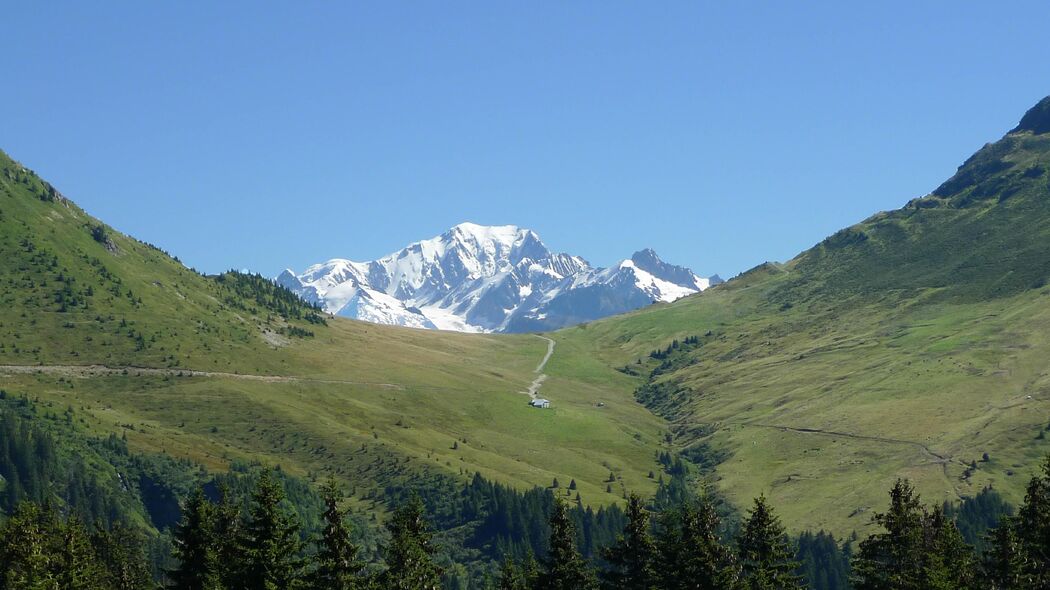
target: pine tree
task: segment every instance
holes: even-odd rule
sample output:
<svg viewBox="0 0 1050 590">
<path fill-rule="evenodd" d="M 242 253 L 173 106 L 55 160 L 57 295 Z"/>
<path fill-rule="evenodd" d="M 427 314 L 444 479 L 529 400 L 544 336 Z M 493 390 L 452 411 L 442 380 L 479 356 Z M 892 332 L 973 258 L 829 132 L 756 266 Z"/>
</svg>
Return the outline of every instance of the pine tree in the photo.
<svg viewBox="0 0 1050 590">
<path fill-rule="evenodd" d="M 854 590 L 950 590 L 960 590 L 976 587 L 976 559 L 972 548 L 966 544 L 954 523 L 946 517 L 940 507 L 928 512 L 923 508 L 908 481 L 898 480 L 890 494 L 891 500 L 890 511 L 876 515 L 873 520 L 887 531 L 873 535 L 860 543 L 860 551 L 854 561 Z"/>
<path fill-rule="evenodd" d="M 696 504 L 686 503 L 674 510 L 668 510 L 662 516 L 662 533 L 658 541 L 660 587 L 664 590 L 731 590 L 739 587 L 739 567 L 732 551 L 722 543 L 719 534 L 719 520 L 714 507 L 708 497 L 704 496 Z"/>
<path fill-rule="evenodd" d="M 541 590 L 584 590 L 596 588 L 596 581 L 593 572 L 578 550 L 576 543 L 576 529 L 569 515 L 568 509 L 564 501 L 557 499 L 550 520 L 550 533 L 548 555 L 544 563 L 544 570 L 539 577 L 538 586 Z"/>
<path fill-rule="evenodd" d="M 118 523 L 109 532 L 98 526 L 91 540 L 99 557 L 105 576 L 105 588 L 112 590 L 151 590 L 155 588 L 144 551 L 145 541 L 142 535 L 136 531 Z"/>
<path fill-rule="evenodd" d="M 524 583 L 521 570 L 511 557 L 506 556 L 501 566 L 499 576 L 495 590 L 529 590 L 528 586 Z"/>
<path fill-rule="evenodd" d="M 275 481 L 269 470 L 262 473 L 253 493 L 248 519 L 243 528 L 240 545 L 244 565 L 239 585 L 245 590 L 285 590 L 300 587 L 303 564 L 300 558 L 301 544 L 299 537 L 299 526 L 295 518 L 284 513 L 280 505 L 285 496 L 281 485 Z"/>
<path fill-rule="evenodd" d="M 79 518 L 71 516 L 61 528 L 61 550 L 58 557 L 57 586 L 63 590 L 107 590 L 101 565 L 97 559 L 89 538 L 88 532 Z"/>
<path fill-rule="evenodd" d="M 227 484 L 223 482 L 219 489 L 220 497 L 218 505 L 214 509 L 213 527 L 215 542 L 215 556 L 217 563 L 216 570 L 220 586 L 229 589 L 235 589 L 240 586 L 241 576 L 246 567 L 244 555 L 240 541 L 243 533 L 241 507 L 233 495 Z"/>
<path fill-rule="evenodd" d="M 318 543 L 318 550 L 315 557 L 316 569 L 310 576 L 310 586 L 316 590 L 350 590 L 360 587 L 361 580 L 359 576 L 366 564 L 357 559 L 359 548 L 351 542 L 351 532 L 346 521 L 346 513 L 338 508 L 338 493 L 333 484 L 329 483 L 322 491 L 325 508 L 324 516 L 325 527 Z"/>
<path fill-rule="evenodd" d="M 977 588 L 976 557 L 972 548 L 966 543 L 954 522 L 947 518 L 940 507 L 933 509 L 924 519 L 924 539 L 923 558 L 924 576 L 923 587 L 929 590 L 963 590 L 969 588 Z"/>
<path fill-rule="evenodd" d="M 536 559 L 531 548 L 529 548 L 521 564 L 520 571 L 521 569 L 522 590 L 531 590 L 537 588 L 539 582 L 540 570 L 540 565 Z"/>
<path fill-rule="evenodd" d="M 215 533 L 215 510 L 213 504 L 206 498 L 202 489 L 198 488 L 191 495 L 183 508 L 182 520 L 176 528 L 174 535 L 174 556 L 178 561 L 179 565 L 169 573 L 170 583 L 169 588 L 176 590 L 213 590 L 221 588 L 219 576 L 216 548 L 217 540 Z"/>
<path fill-rule="evenodd" d="M 435 551 L 430 530 L 424 514 L 424 507 L 418 496 L 414 496 L 403 506 L 395 512 L 388 526 L 392 538 L 386 553 L 387 570 L 382 577 L 382 588 L 392 590 L 435 590 L 440 587 L 441 570 L 434 562 L 433 558 Z"/>
<path fill-rule="evenodd" d="M 839 590 L 847 587 L 849 563 L 848 548 L 840 548 L 839 544 L 831 534 L 821 530 L 815 534 L 809 531 L 803 532 L 798 539 L 798 558 L 801 563 L 799 570 L 806 585 L 810 590 Z"/>
<path fill-rule="evenodd" d="M 13 508 L 19 505 L 24 495 L 18 471 L 17 469 L 11 469 L 6 478 L 5 497 L 5 501 L 6 505 Z"/>
<path fill-rule="evenodd" d="M 656 546 L 651 534 L 649 515 L 638 494 L 631 494 L 628 500 L 627 511 L 627 523 L 616 544 L 603 552 L 603 556 L 610 566 L 601 572 L 603 586 L 609 589 L 638 590 L 651 590 L 657 587 L 655 564 L 656 558 Z"/>
<path fill-rule="evenodd" d="M 1027 487 L 1024 502 L 1019 509 L 1015 522 L 1016 535 L 1020 543 L 1025 561 L 1024 573 L 1028 583 L 1034 588 L 1050 588 L 1050 455 L 1044 462 L 1040 474 L 1032 478 Z"/>
<path fill-rule="evenodd" d="M 923 516 L 920 504 L 910 483 L 899 479 L 890 492 L 890 508 L 887 513 L 874 515 L 873 522 L 884 528 L 886 532 L 875 534 L 860 543 L 860 549 L 853 563 L 853 585 L 856 590 L 920 590 L 923 579 L 922 570 L 923 533 L 922 526 Z"/>
<path fill-rule="evenodd" d="M 1011 520 L 1007 520 L 990 533 L 991 546 L 986 557 L 984 568 L 987 585 L 993 590 L 1010 590 L 1020 588 L 1025 577 L 1024 571 L 1025 561 L 1022 548 L 1015 532 L 1015 523 Z"/>
<path fill-rule="evenodd" d="M 796 573 L 799 565 L 794 559 L 794 553 L 784 527 L 767 503 L 763 495 L 756 499 L 737 540 L 739 558 L 744 586 L 751 590 L 786 590 L 801 589 L 802 585 Z"/>
<path fill-rule="evenodd" d="M 0 526 L 0 588 L 39 590 L 49 590 L 57 587 L 58 545 L 59 534 L 57 521 L 49 507 L 42 508 L 34 504 L 23 502 L 17 508 L 10 518 Z"/>
</svg>

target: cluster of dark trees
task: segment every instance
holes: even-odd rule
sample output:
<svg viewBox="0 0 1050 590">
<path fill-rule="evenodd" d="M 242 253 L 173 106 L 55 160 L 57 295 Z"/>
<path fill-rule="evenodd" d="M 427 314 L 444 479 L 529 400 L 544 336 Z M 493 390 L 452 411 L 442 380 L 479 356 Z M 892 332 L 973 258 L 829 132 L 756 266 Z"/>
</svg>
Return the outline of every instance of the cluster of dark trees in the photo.
<svg viewBox="0 0 1050 590">
<path fill-rule="evenodd" d="M 326 485 L 321 531 L 304 543 L 297 518 L 284 502 L 283 487 L 266 471 L 257 480 L 246 508 L 226 490 L 215 503 L 200 488 L 189 497 L 174 535 L 176 564 L 168 572 L 165 587 L 178 590 L 363 589 L 429 590 L 442 587 L 442 568 L 423 500 L 414 495 L 385 523 L 390 536 L 382 551 L 382 564 L 370 564 L 361 557 L 335 489 Z M 500 590 L 705 590 L 791 590 L 828 584 L 806 578 L 807 571 L 797 558 L 802 550 L 835 540 L 812 534 L 794 544 L 765 498 L 757 498 L 735 534 L 727 536 L 715 505 L 707 495 L 655 513 L 636 495 L 628 499 L 623 528 L 613 543 L 601 549 L 599 560 L 587 559 L 581 551 L 578 532 L 567 501 L 555 500 L 548 522 L 549 534 L 542 557 L 506 558 L 491 586 Z M 1029 484 L 1025 500 L 1015 516 L 1004 517 L 988 535 L 987 551 L 977 553 L 942 507 L 924 507 L 908 482 L 899 480 L 890 492 L 890 509 L 873 517 L 882 530 L 861 541 L 852 561 L 851 584 L 857 590 L 1040 589 L 1050 587 L 1050 457 Z M 0 590 L 31 588 L 109 589 L 130 590 L 154 588 L 140 540 L 126 527 L 87 529 L 78 517 L 61 518 L 53 508 L 25 501 L 0 529 Z M 820 570 L 824 576 L 846 574 L 830 568 Z"/>
<path fill-rule="evenodd" d="M 330 486 L 324 490 L 323 529 L 307 543 L 302 542 L 300 519 L 286 508 L 283 486 L 266 470 L 257 481 L 246 510 L 226 487 L 218 503 L 209 500 L 202 486 L 187 501 L 173 537 L 176 565 L 166 573 L 161 587 L 182 590 L 340 590 L 362 588 L 440 588 L 442 571 L 435 561 L 435 547 L 422 502 L 417 497 L 396 511 L 386 525 L 391 537 L 384 551 L 386 567 L 379 571 L 358 557 L 359 547 L 353 543 L 346 512 L 339 508 L 337 492 Z M 118 525 L 109 529 L 98 525 L 89 530 L 79 516 L 62 517 L 50 504 L 22 503 L 0 528 L 0 590 L 60 589 L 65 590 L 151 590 L 159 587 L 151 575 L 143 540 L 133 529 Z"/>
<path fill-rule="evenodd" d="M 11 514 L 23 500 L 43 504 L 55 496 L 67 506 L 73 507 L 89 522 L 102 521 L 109 525 L 118 509 L 116 494 L 105 486 L 101 485 L 85 471 L 83 462 L 60 462 L 58 445 L 51 433 L 22 418 L 16 412 L 0 411 L 0 479 L 4 482 L 3 491 L 0 495 L 0 513 Z M 0 403 L 6 402 L 28 408 L 30 402 L 26 399 L 8 400 L 8 394 L 0 389 Z M 72 412 L 68 410 L 55 419 L 72 420 Z"/>
<path fill-rule="evenodd" d="M 578 546 L 584 557 L 590 559 L 597 556 L 602 548 L 614 542 L 626 522 L 623 509 L 617 505 L 595 508 L 583 505 L 571 482 L 567 487 L 538 488 L 522 491 L 487 479 L 476 473 L 467 485 L 445 478 L 436 478 L 417 483 L 411 489 L 388 487 L 383 496 L 393 505 L 402 505 L 417 495 L 422 501 L 431 524 L 446 537 L 458 531 L 453 543 L 446 543 L 444 549 L 452 561 L 465 562 L 474 554 L 486 561 L 495 562 L 507 556 L 517 559 L 544 553 L 550 534 L 549 520 L 559 500 L 570 502 L 567 514 L 577 532 Z M 485 572 L 478 571 L 474 578 L 483 576 Z"/>
<path fill-rule="evenodd" d="M 692 348 L 700 345 L 700 337 L 696 335 L 687 337 L 680 342 L 678 339 L 674 339 L 665 349 L 655 349 L 649 353 L 649 358 L 657 360 L 665 360 L 681 347 L 684 348 Z"/>
<path fill-rule="evenodd" d="M 956 522 L 941 508 L 928 509 L 922 505 L 907 481 L 899 481 L 890 492 L 890 508 L 886 513 L 875 515 L 875 521 L 885 530 L 861 542 L 853 566 L 854 587 L 858 590 L 898 589 L 1037 589 L 1050 588 L 1050 456 L 1039 473 L 1029 482 L 1024 501 L 1016 516 L 1005 516 L 986 536 L 985 551 L 979 553 L 965 539 Z"/>
<path fill-rule="evenodd" d="M 827 580 L 807 579 L 795 556 L 803 544 L 813 549 L 822 540 L 811 534 L 795 548 L 764 498 L 758 497 L 733 540 L 725 540 L 714 505 L 704 497 L 658 514 L 655 527 L 639 498 L 633 496 L 628 503 L 626 527 L 615 544 L 603 551 L 603 564 L 595 570 L 579 553 L 572 541 L 571 522 L 564 517 L 564 510 L 556 510 L 551 521 L 551 535 L 547 557 L 541 563 L 531 559 L 504 564 L 499 583 L 500 590 L 628 589 L 633 590 L 792 590 L 832 583 Z M 987 536 L 987 550 L 979 554 L 942 507 L 924 507 L 908 482 L 900 479 L 890 492 L 890 510 L 873 518 L 883 530 L 860 542 L 848 581 L 855 590 L 1030 590 L 1050 588 L 1050 456 L 1039 474 L 1029 482 L 1025 499 L 1016 516 L 1005 516 Z M 838 576 L 846 573 L 830 564 L 829 568 L 814 568 L 813 575 Z"/>
<path fill-rule="evenodd" d="M 259 309 L 249 309 L 248 305 L 253 303 L 264 310 L 272 311 L 287 320 L 304 320 L 315 325 L 328 325 L 320 306 L 308 303 L 286 288 L 258 274 L 247 274 L 232 270 L 213 277 L 217 284 L 227 291 L 222 300 L 231 307 L 258 314 Z"/>
<path fill-rule="evenodd" d="M 763 498 L 757 499 L 738 535 L 734 548 L 723 542 L 719 516 L 714 504 L 704 497 L 658 514 L 655 528 L 650 521 L 650 514 L 639 497 L 631 496 L 628 501 L 626 526 L 615 543 L 602 551 L 601 567 L 595 569 L 580 555 L 573 542 L 572 523 L 566 518 L 564 509 L 555 510 L 551 519 L 551 535 L 546 558 L 540 562 L 530 559 L 517 563 L 508 561 L 503 566 L 498 584 L 499 590 L 640 589 L 664 589 L 803 588 L 793 546 L 779 521 Z"/>
<path fill-rule="evenodd" d="M 108 529 L 99 525 L 89 529 L 79 517 L 63 517 L 49 502 L 42 505 L 26 501 L 20 504 L 16 511 L 0 527 L 0 590 L 50 590 L 54 589 L 89 590 L 142 590 L 155 588 L 146 551 L 145 537 L 136 529 L 118 524 Z"/>
<path fill-rule="evenodd" d="M 476 476 L 466 484 L 438 474 L 422 475 L 410 488 L 390 487 L 381 493 L 388 506 L 403 506 L 384 526 L 375 526 L 378 514 L 339 512 L 334 490 L 322 497 L 310 483 L 277 470 L 235 462 L 229 473 L 210 475 L 194 464 L 162 455 L 131 454 L 121 436 L 83 437 L 72 408 L 61 409 L 0 393 L 0 588 L 141 588 L 174 584 L 181 575 L 210 570 L 208 588 L 266 588 L 265 576 L 288 576 L 290 587 L 314 588 L 335 562 L 349 587 L 433 588 L 393 583 L 401 575 L 453 589 L 594 587 L 729 588 L 795 587 L 799 581 L 814 590 L 857 588 L 1050 588 L 1042 571 L 1048 567 L 1050 519 L 1050 463 L 1030 485 L 1025 505 L 1015 513 L 993 489 L 942 508 L 923 507 L 904 481 L 894 488 L 889 511 L 875 520 L 886 530 L 859 543 L 841 543 L 823 531 L 788 539 L 764 499 L 742 516 L 713 492 L 697 499 L 690 478 L 692 466 L 677 455 L 662 452 L 657 458 L 662 467 L 657 495 L 644 503 L 632 497 L 626 507 L 585 507 L 571 487 L 520 491 Z M 655 576 L 647 587 L 625 582 L 647 573 Z"/>
</svg>

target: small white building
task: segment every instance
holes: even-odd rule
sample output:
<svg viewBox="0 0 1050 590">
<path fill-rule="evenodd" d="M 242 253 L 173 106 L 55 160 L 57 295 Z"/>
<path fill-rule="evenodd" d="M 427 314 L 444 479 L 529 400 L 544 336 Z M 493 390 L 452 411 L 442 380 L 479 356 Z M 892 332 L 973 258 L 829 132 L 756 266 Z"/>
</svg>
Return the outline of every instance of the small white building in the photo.
<svg viewBox="0 0 1050 590">
<path fill-rule="evenodd" d="M 530 405 L 537 408 L 546 409 L 550 407 L 550 401 L 546 399 L 538 398 L 530 401 Z"/>
</svg>

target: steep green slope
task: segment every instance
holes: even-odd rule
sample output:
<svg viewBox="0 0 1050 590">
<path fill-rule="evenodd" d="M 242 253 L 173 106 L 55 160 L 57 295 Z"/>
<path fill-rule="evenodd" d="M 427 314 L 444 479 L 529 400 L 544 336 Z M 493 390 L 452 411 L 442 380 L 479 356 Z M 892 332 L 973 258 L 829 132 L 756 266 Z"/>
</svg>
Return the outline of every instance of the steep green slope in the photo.
<svg viewBox="0 0 1050 590">
<path fill-rule="evenodd" d="M 275 362 L 273 347 L 263 346 L 265 338 L 278 343 L 303 336 L 325 321 L 320 314 L 293 299 L 280 299 L 281 293 L 266 282 L 232 273 L 212 280 L 191 271 L 156 248 L 116 233 L 87 214 L 34 174 L 0 152 L 0 296 L 4 309 L 0 331 L 0 351 L 4 362 L 15 364 L 51 364 L 60 363 L 159 366 L 176 366 L 180 363 L 209 364 L 227 370 L 247 370 Z"/>
<path fill-rule="evenodd" d="M 95 433 L 126 432 L 132 449 L 184 456 L 221 470 L 236 458 L 283 464 L 294 474 L 334 475 L 351 485 L 359 502 L 372 502 L 377 490 L 431 474 L 465 478 L 473 472 L 520 487 L 575 479 L 586 503 L 617 502 L 625 490 L 652 492 L 655 452 L 673 446 L 712 472 L 721 489 L 741 506 L 765 492 L 794 529 L 825 527 L 843 534 L 868 527 L 868 515 L 897 476 L 909 476 L 930 502 L 973 494 L 991 483 L 1016 503 L 1037 459 L 1050 449 L 1044 433 L 1050 421 L 1050 375 L 1046 370 L 1050 321 L 1050 187 L 1050 98 L 1000 141 L 983 148 L 932 194 L 839 232 L 785 264 L 766 264 L 699 296 L 554 333 L 557 349 L 544 370 L 543 395 L 556 401 L 554 411 L 531 410 L 521 394 L 532 380 L 547 343 L 533 336 L 484 336 L 408 330 L 322 317 L 260 279 L 235 274 L 202 277 L 156 249 L 103 227 L 22 166 L 2 156 L 0 164 L 0 379 L 7 389 L 77 408 Z"/>
<path fill-rule="evenodd" d="M 880 504 L 879 494 L 898 476 L 910 476 L 927 499 L 954 499 L 993 484 L 1016 502 L 1038 458 L 1050 449 L 1043 433 L 1050 421 L 1050 288 L 1043 286 L 1050 273 L 1050 97 L 1039 104 L 1003 139 L 980 150 L 933 194 L 839 232 L 784 265 L 766 264 L 698 296 L 556 333 L 562 355 L 551 367 L 552 374 L 603 380 L 637 388 L 639 399 L 672 422 L 677 446 L 712 468 L 719 486 L 739 503 L 765 492 L 793 527 L 825 527 L 842 533 L 867 527 L 867 512 Z M 691 341 L 667 352 L 673 340 Z"/>
<path fill-rule="evenodd" d="M 126 433 L 133 450 L 170 453 L 223 470 L 236 458 L 282 464 L 295 474 L 333 474 L 352 486 L 361 500 L 382 489 L 432 472 L 465 479 L 475 472 L 522 488 L 575 479 L 586 502 L 600 504 L 620 501 L 624 489 L 651 491 L 656 485 L 648 477 L 666 425 L 635 402 L 627 388 L 600 410 L 593 403 L 600 395 L 583 383 L 545 384 L 543 394 L 555 400 L 555 410 L 543 412 L 529 408 L 524 394 L 546 349 L 546 342 L 533 336 L 502 337 L 410 330 L 323 317 L 268 281 L 235 273 L 209 278 L 188 269 L 162 251 L 114 231 L 91 217 L 29 170 L 0 153 L 0 387 L 76 408 L 96 434 Z M 607 493 L 609 472 L 621 478 Z"/>
</svg>

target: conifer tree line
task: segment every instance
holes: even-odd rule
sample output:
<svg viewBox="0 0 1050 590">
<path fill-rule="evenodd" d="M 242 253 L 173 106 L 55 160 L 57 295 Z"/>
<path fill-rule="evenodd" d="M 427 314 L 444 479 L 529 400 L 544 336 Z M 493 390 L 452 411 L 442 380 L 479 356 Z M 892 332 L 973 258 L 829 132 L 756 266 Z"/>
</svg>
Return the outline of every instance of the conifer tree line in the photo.
<svg viewBox="0 0 1050 590">
<path fill-rule="evenodd" d="M 605 549 L 599 567 L 592 568 L 575 548 L 572 523 L 565 518 L 564 504 L 552 514 L 550 547 L 546 559 L 507 560 L 501 567 L 498 590 L 791 590 L 821 586 L 828 580 L 806 579 L 796 558 L 801 548 L 794 547 L 775 512 L 763 497 L 756 498 L 735 538 L 726 538 L 711 500 L 706 496 L 658 513 L 654 524 L 639 497 L 633 495 L 628 501 L 626 526 L 614 545 Z M 856 590 L 1041 590 L 1050 588 L 1050 456 L 1027 487 L 1025 499 L 1016 516 L 1005 516 L 986 536 L 987 550 L 980 554 L 965 539 L 943 507 L 925 507 L 909 482 L 899 479 L 890 492 L 890 508 L 872 519 L 882 529 L 861 542 L 853 561 L 848 585 Z M 800 540 L 799 545 L 825 542 L 811 535 Z"/>
<path fill-rule="evenodd" d="M 308 303 L 291 291 L 273 281 L 258 274 L 252 274 L 231 270 L 213 277 L 216 282 L 228 291 L 223 301 L 232 307 L 248 311 L 248 306 L 253 303 L 263 310 L 274 312 L 286 319 L 302 319 L 312 324 L 327 325 L 320 305 Z M 260 309 L 252 309 L 252 313 L 258 313 Z"/>
<path fill-rule="evenodd" d="M 247 509 L 226 488 L 215 503 L 200 488 L 188 498 L 174 535 L 176 563 L 160 586 L 151 578 L 140 534 L 122 525 L 89 527 L 77 516 L 62 517 L 53 506 L 24 501 L 0 528 L 0 590 L 46 589 L 189 590 L 363 589 L 434 590 L 442 587 L 442 568 L 437 561 L 433 534 L 422 500 L 412 496 L 385 523 L 390 537 L 384 545 L 380 565 L 361 560 L 338 492 L 331 484 L 324 487 L 323 529 L 304 542 L 296 516 L 286 505 L 282 486 L 268 470 L 257 480 Z M 820 580 L 810 580 L 798 560 L 803 545 L 827 542 L 818 535 L 792 542 L 774 509 L 763 496 L 755 499 L 735 534 L 727 535 L 709 495 L 705 495 L 653 513 L 638 495 L 628 497 L 624 527 L 615 542 L 601 550 L 600 560 L 588 560 L 580 551 L 576 525 L 565 500 L 556 501 L 549 520 L 549 538 L 544 556 L 508 557 L 488 587 L 500 590 L 787 590 L 822 587 Z M 908 481 L 899 480 L 889 492 L 889 509 L 873 517 L 880 530 L 861 541 L 852 562 L 851 587 L 857 590 L 1030 590 L 1050 588 L 1050 456 L 1028 485 L 1024 502 L 1015 515 L 1005 517 L 986 536 L 986 551 L 977 553 L 942 507 L 924 506 Z"/>
<path fill-rule="evenodd" d="M 54 507 L 25 501 L 0 527 L 0 590 L 143 590 L 155 587 L 144 549 L 144 538 L 137 530 L 116 524 L 109 530 L 97 525 L 90 530 L 79 517 L 63 518 Z"/>
<path fill-rule="evenodd" d="M 174 590 L 264 590 L 279 589 L 302 590 L 344 590 L 381 588 L 415 590 L 437 589 L 441 587 L 441 569 L 436 563 L 432 532 L 421 501 L 416 496 L 395 511 L 387 523 L 390 539 L 384 550 L 385 568 L 377 569 L 358 557 L 360 548 L 353 544 L 346 511 L 339 507 L 340 495 L 330 483 L 322 491 L 324 506 L 322 532 L 307 543 L 302 542 L 298 520 L 281 506 L 284 499 L 281 485 L 265 471 L 256 484 L 247 513 L 242 511 L 238 502 L 224 489 L 219 503 L 212 503 L 200 489 L 187 500 L 182 520 L 175 531 L 175 555 L 178 565 L 170 572 L 165 587 Z"/>
<path fill-rule="evenodd" d="M 168 460 L 132 455 L 118 436 L 84 442 L 76 434 L 70 408 L 63 414 L 35 407 L 25 398 L 5 398 L 0 418 L 0 513 L 0 565 L 0 588 L 154 588 L 158 581 L 173 588 L 469 588 L 808 588 L 827 590 L 858 588 L 1050 588 L 1046 577 L 1050 513 L 1050 458 L 1028 488 L 1025 503 L 1015 516 L 1000 519 L 1007 505 L 995 493 L 984 492 L 955 506 L 923 507 L 906 481 L 893 488 L 889 511 L 875 518 L 884 531 L 861 542 L 853 559 L 852 580 L 841 544 L 824 532 L 788 540 L 770 504 L 760 497 L 740 522 L 715 505 L 717 497 L 694 498 L 687 482 L 688 466 L 670 454 L 659 458 L 670 478 L 647 503 L 632 497 L 625 505 L 591 510 L 572 497 L 572 487 L 520 492 L 476 476 L 467 486 L 433 478 L 420 488 L 421 501 L 404 490 L 387 489 L 383 495 L 402 508 L 387 521 L 388 536 L 377 556 L 375 532 L 356 514 L 352 528 L 334 489 L 326 489 L 321 497 L 306 483 L 277 470 L 255 477 L 246 472 L 202 481 L 216 502 L 200 491 L 191 494 L 172 512 L 167 487 L 149 501 L 148 516 L 158 530 L 165 519 L 174 524 L 174 561 L 169 546 L 150 536 L 127 506 L 128 496 L 84 471 L 83 461 L 71 461 L 69 453 L 116 465 L 121 473 L 148 475 L 154 483 L 177 479 L 187 467 Z M 434 531 L 466 531 L 436 548 Z M 507 556 L 497 573 L 489 564 L 500 554 Z M 358 550 L 351 538 L 368 545 Z"/>
</svg>

